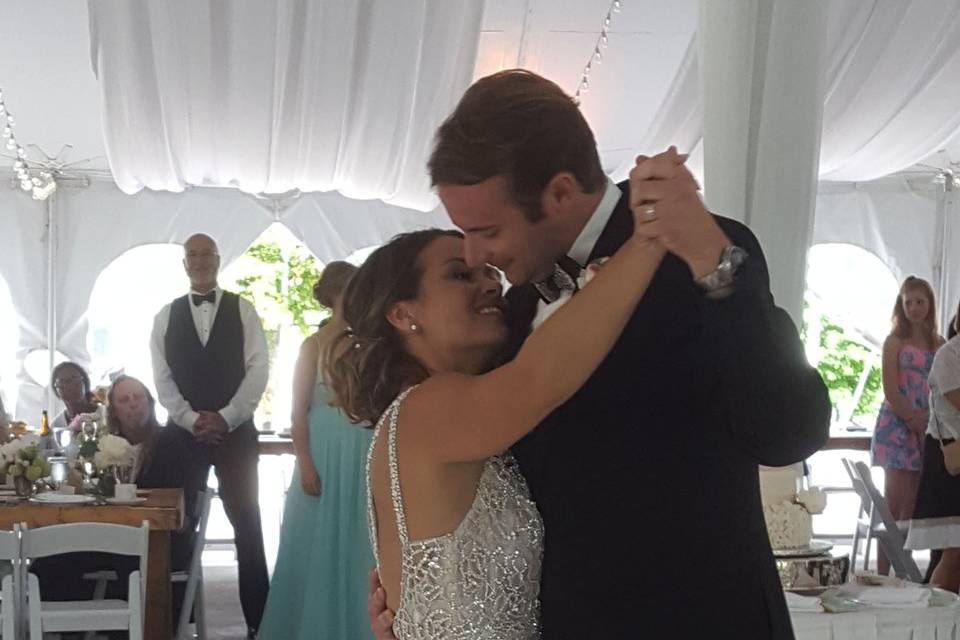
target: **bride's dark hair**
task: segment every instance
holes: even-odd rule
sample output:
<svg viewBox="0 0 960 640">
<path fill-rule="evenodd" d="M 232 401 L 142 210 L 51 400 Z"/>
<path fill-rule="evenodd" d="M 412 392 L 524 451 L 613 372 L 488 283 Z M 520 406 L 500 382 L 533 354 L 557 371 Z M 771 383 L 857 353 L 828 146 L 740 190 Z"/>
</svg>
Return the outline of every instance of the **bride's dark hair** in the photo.
<svg viewBox="0 0 960 640">
<path fill-rule="evenodd" d="M 405 351 L 400 334 L 387 319 L 387 313 L 398 302 L 415 299 L 418 295 L 422 273 L 419 256 L 430 243 L 441 237 L 463 237 L 460 232 L 447 230 L 429 229 L 399 235 L 372 253 L 351 279 L 343 295 L 342 314 L 348 328 L 333 341 L 326 353 L 325 362 L 326 381 L 336 397 L 336 403 L 351 422 L 374 424 L 394 399 L 405 387 L 422 381 L 428 375 L 423 367 Z"/>
</svg>

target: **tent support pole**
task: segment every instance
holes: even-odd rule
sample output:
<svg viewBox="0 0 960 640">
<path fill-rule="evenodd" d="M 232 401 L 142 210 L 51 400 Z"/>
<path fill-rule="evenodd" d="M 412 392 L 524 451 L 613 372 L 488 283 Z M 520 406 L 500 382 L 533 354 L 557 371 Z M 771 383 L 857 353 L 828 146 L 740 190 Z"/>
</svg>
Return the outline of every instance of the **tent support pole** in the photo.
<svg viewBox="0 0 960 640">
<path fill-rule="evenodd" d="M 46 219 L 47 283 L 47 303 L 46 336 L 48 355 L 48 369 L 51 373 L 56 363 L 57 345 L 57 332 L 56 328 L 57 314 L 56 275 L 56 240 L 57 232 L 55 215 L 52 201 L 55 195 L 50 196 L 44 202 Z M 44 405 L 48 411 L 52 411 L 53 400 L 50 385 L 45 385 Z"/>
</svg>

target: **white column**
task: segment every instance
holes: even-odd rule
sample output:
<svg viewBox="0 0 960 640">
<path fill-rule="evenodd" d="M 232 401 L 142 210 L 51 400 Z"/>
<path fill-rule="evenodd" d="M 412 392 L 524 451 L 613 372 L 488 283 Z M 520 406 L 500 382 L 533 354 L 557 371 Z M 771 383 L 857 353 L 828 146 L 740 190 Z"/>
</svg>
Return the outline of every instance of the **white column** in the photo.
<svg viewBox="0 0 960 640">
<path fill-rule="evenodd" d="M 771 287 L 777 302 L 800 324 L 805 279 L 806 255 L 812 235 L 823 105 L 822 58 L 826 26 L 824 0 L 701 0 L 698 29 L 700 66 L 704 100 L 704 185 L 706 202 L 713 212 L 745 222 L 758 235 L 770 267 Z"/>
<path fill-rule="evenodd" d="M 57 306 L 58 308 L 57 280 L 58 229 L 53 200 L 57 197 L 55 193 L 43 202 L 46 219 L 46 301 L 47 305 L 46 324 L 46 339 L 48 358 L 48 380 L 56 363 L 56 357 L 58 346 Z M 49 385 L 45 385 L 43 406 L 53 417 L 55 409 L 56 401 Z"/>
<path fill-rule="evenodd" d="M 960 274 L 955 273 L 957 262 L 954 258 L 960 249 L 960 230 L 957 225 L 960 220 L 960 191 L 952 182 L 953 176 L 947 175 L 944 190 L 938 202 L 938 232 L 940 236 L 937 244 L 938 252 L 934 257 L 939 263 L 935 265 L 933 285 L 936 289 L 941 335 L 948 336 L 949 328 L 948 324 L 957 312 L 960 301 Z"/>
</svg>

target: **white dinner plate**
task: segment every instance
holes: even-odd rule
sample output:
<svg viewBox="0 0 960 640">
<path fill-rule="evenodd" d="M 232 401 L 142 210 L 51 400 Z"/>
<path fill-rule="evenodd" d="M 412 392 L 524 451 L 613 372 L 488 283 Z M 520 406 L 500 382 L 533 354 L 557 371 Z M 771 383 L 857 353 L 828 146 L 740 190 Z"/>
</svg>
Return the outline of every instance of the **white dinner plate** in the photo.
<svg viewBox="0 0 960 640">
<path fill-rule="evenodd" d="M 77 495 L 52 492 L 38 494 L 30 498 L 30 502 L 39 504 L 58 505 L 68 505 L 89 504 L 95 502 L 95 497 L 87 495 Z"/>
</svg>

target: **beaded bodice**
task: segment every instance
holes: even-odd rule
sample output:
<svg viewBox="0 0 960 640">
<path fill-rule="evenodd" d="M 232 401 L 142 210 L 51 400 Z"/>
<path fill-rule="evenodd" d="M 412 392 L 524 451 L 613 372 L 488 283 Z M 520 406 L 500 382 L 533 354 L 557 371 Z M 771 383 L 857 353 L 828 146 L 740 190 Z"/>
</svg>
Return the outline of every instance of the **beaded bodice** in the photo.
<svg viewBox="0 0 960 640">
<path fill-rule="evenodd" d="M 393 506 L 401 547 L 401 573 L 400 600 L 394 623 L 394 633 L 399 640 L 534 640 L 538 638 L 539 603 L 538 598 L 543 546 L 542 520 L 516 463 L 509 453 L 490 458 L 483 469 L 472 506 L 454 531 L 435 538 L 416 540 L 409 539 L 401 487 L 397 450 L 397 425 L 400 406 L 411 389 L 400 395 L 383 415 L 376 428 L 367 462 L 368 508 L 371 543 L 379 567 L 377 524 L 370 479 L 372 453 L 382 427 L 387 424 L 388 463 Z"/>
</svg>

